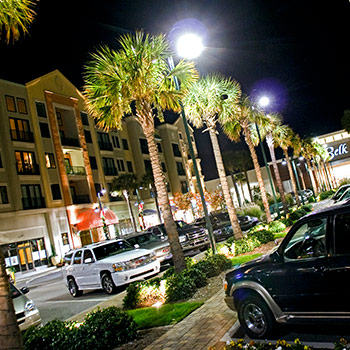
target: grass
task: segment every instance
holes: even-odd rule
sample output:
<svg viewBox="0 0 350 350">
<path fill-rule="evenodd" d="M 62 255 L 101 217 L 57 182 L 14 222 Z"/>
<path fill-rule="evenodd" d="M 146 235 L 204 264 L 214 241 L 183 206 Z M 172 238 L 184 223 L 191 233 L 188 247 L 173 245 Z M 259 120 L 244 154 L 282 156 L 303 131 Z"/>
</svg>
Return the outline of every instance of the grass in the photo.
<svg viewBox="0 0 350 350">
<path fill-rule="evenodd" d="M 282 238 L 286 236 L 287 232 L 281 232 L 279 233 L 275 233 L 274 236 L 275 239 Z"/>
<path fill-rule="evenodd" d="M 165 304 L 158 308 L 154 307 L 142 308 L 138 309 L 128 310 L 127 313 L 131 315 L 136 323 L 138 327 L 138 329 L 142 329 L 167 325 L 174 324 L 180 321 L 192 312 L 198 308 L 203 305 L 203 302 L 182 302 L 184 303 Z"/>
<path fill-rule="evenodd" d="M 232 266 L 235 266 L 240 265 L 244 263 L 259 257 L 263 254 L 258 253 L 258 254 L 245 255 L 234 257 L 230 259 L 232 262 Z"/>
</svg>

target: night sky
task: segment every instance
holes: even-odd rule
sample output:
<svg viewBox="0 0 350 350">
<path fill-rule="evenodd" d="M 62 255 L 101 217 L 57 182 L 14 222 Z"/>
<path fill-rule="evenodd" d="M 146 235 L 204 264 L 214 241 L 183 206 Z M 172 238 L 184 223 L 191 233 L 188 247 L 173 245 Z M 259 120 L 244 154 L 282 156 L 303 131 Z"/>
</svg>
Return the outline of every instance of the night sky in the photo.
<svg viewBox="0 0 350 350">
<path fill-rule="evenodd" d="M 341 129 L 340 120 L 345 109 L 350 109 L 349 93 L 350 71 L 349 49 L 350 37 L 350 0 L 321 1 L 317 0 L 221 0 L 204 1 L 192 0 L 125 1 L 99 0 L 41 0 L 37 9 L 37 18 L 30 30 L 31 34 L 13 45 L 0 44 L 1 55 L 0 78 L 22 84 L 58 68 L 74 85 L 81 89 L 83 66 L 91 52 L 102 43 L 115 47 L 117 37 L 124 32 L 142 29 L 153 34 L 168 33 L 184 19 L 193 18 L 200 21 L 206 32 L 205 43 L 206 49 L 197 61 L 197 67 L 201 74 L 220 72 L 237 80 L 242 86 L 243 92 L 251 96 L 268 95 L 272 101 L 271 109 L 281 113 L 286 123 L 302 136 L 313 136 Z M 200 158 L 213 157 L 208 135 L 202 135 L 200 131 L 195 134 L 200 146 Z M 216 176 L 213 163 L 205 161 L 202 165 L 207 180 Z M 222 135 L 219 141 L 223 150 L 235 147 Z"/>
</svg>

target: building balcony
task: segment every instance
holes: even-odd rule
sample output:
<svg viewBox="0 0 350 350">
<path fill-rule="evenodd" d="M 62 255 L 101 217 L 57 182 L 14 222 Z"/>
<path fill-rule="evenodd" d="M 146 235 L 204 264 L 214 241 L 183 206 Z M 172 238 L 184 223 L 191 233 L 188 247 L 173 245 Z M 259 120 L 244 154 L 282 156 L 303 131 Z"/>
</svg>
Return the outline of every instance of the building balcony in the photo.
<svg viewBox="0 0 350 350">
<path fill-rule="evenodd" d="M 22 202 L 23 208 L 24 210 L 31 209 L 45 208 L 46 206 L 44 197 L 33 197 L 31 198 L 22 198 Z"/>
<path fill-rule="evenodd" d="M 10 132 L 11 138 L 13 141 L 30 142 L 34 142 L 34 137 L 33 132 L 27 131 L 22 131 L 14 129 L 10 129 Z"/>
<path fill-rule="evenodd" d="M 85 167 L 81 166 L 68 166 L 67 164 L 66 169 L 67 175 L 86 175 L 86 171 Z"/>
<path fill-rule="evenodd" d="M 72 196 L 73 205 L 74 204 L 83 204 L 92 202 L 90 200 L 90 196 L 88 195 L 74 195 L 76 196 Z"/>
<path fill-rule="evenodd" d="M 113 147 L 111 143 L 110 142 L 106 142 L 99 140 L 101 141 L 98 141 L 99 146 L 100 150 L 102 150 L 113 151 Z"/>
<path fill-rule="evenodd" d="M 118 174 L 117 169 L 112 167 L 103 167 L 104 173 L 107 176 L 114 176 Z"/>
<path fill-rule="evenodd" d="M 80 147 L 80 144 L 79 139 L 74 138 L 70 138 L 64 137 L 61 136 L 61 143 L 63 146 Z"/>
<path fill-rule="evenodd" d="M 38 164 L 22 164 L 16 163 L 17 171 L 18 174 L 21 175 L 40 175 L 40 171 L 39 166 Z"/>
</svg>

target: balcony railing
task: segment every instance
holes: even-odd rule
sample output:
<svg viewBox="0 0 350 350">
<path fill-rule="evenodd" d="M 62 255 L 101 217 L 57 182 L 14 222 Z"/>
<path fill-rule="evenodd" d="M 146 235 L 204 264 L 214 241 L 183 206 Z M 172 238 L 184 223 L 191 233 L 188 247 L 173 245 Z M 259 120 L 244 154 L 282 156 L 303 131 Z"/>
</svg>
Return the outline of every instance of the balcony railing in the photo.
<svg viewBox="0 0 350 350">
<path fill-rule="evenodd" d="M 104 173 L 107 176 L 112 176 L 117 175 L 117 169 L 112 167 L 103 167 Z"/>
<path fill-rule="evenodd" d="M 98 142 L 100 149 L 100 150 L 104 150 L 113 151 L 113 147 L 111 143 L 109 142 L 105 142 L 100 140 L 99 142 L 98 140 Z"/>
<path fill-rule="evenodd" d="M 66 169 L 66 171 L 68 175 L 86 175 L 86 171 L 85 167 L 81 166 L 68 166 L 67 164 Z"/>
<path fill-rule="evenodd" d="M 21 175 L 38 175 L 40 174 L 39 165 L 37 164 L 26 164 L 16 163 L 17 171 L 18 174 Z"/>
<path fill-rule="evenodd" d="M 80 147 L 80 144 L 79 139 L 73 138 L 61 137 L 61 144 L 65 146 Z"/>
<path fill-rule="evenodd" d="M 22 131 L 14 129 L 10 129 L 11 138 L 13 141 L 30 142 L 34 142 L 34 137 L 33 132 L 27 131 Z"/>
<path fill-rule="evenodd" d="M 88 195 L 74 195 L 76 196 L 72 196 L 73 205 L 74 204 L 81 204 L 90 203 L 90 196 Z"/>
<path fill-rule="evenodd" d="M 23 208 L 24 210 L 28 209 L 32 209 L 45 208 L 46 206 L 44 197 L 34 197 L 30 198 L 22 198 L 22 202 Z"/>
</svg>

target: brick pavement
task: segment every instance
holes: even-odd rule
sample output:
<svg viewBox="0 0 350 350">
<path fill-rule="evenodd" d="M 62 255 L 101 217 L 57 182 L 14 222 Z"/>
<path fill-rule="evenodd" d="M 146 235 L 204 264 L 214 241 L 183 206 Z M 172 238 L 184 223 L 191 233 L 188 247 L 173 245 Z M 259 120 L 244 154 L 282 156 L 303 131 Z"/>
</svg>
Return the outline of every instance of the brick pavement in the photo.
<svg viewBox="0 0 350 350">
<path fill-rule="evenodd" d="M 173 327 L 170 330 L 143 350 L 206 350 L 211 346 L 219 345 L 221 339 L 233 325 L 237 319 L 237 314 L 228 308 L 224 301 L 224 291 L 222 290 L 206 301 L 204 305 L 195 311 Z"/>
</svg>

